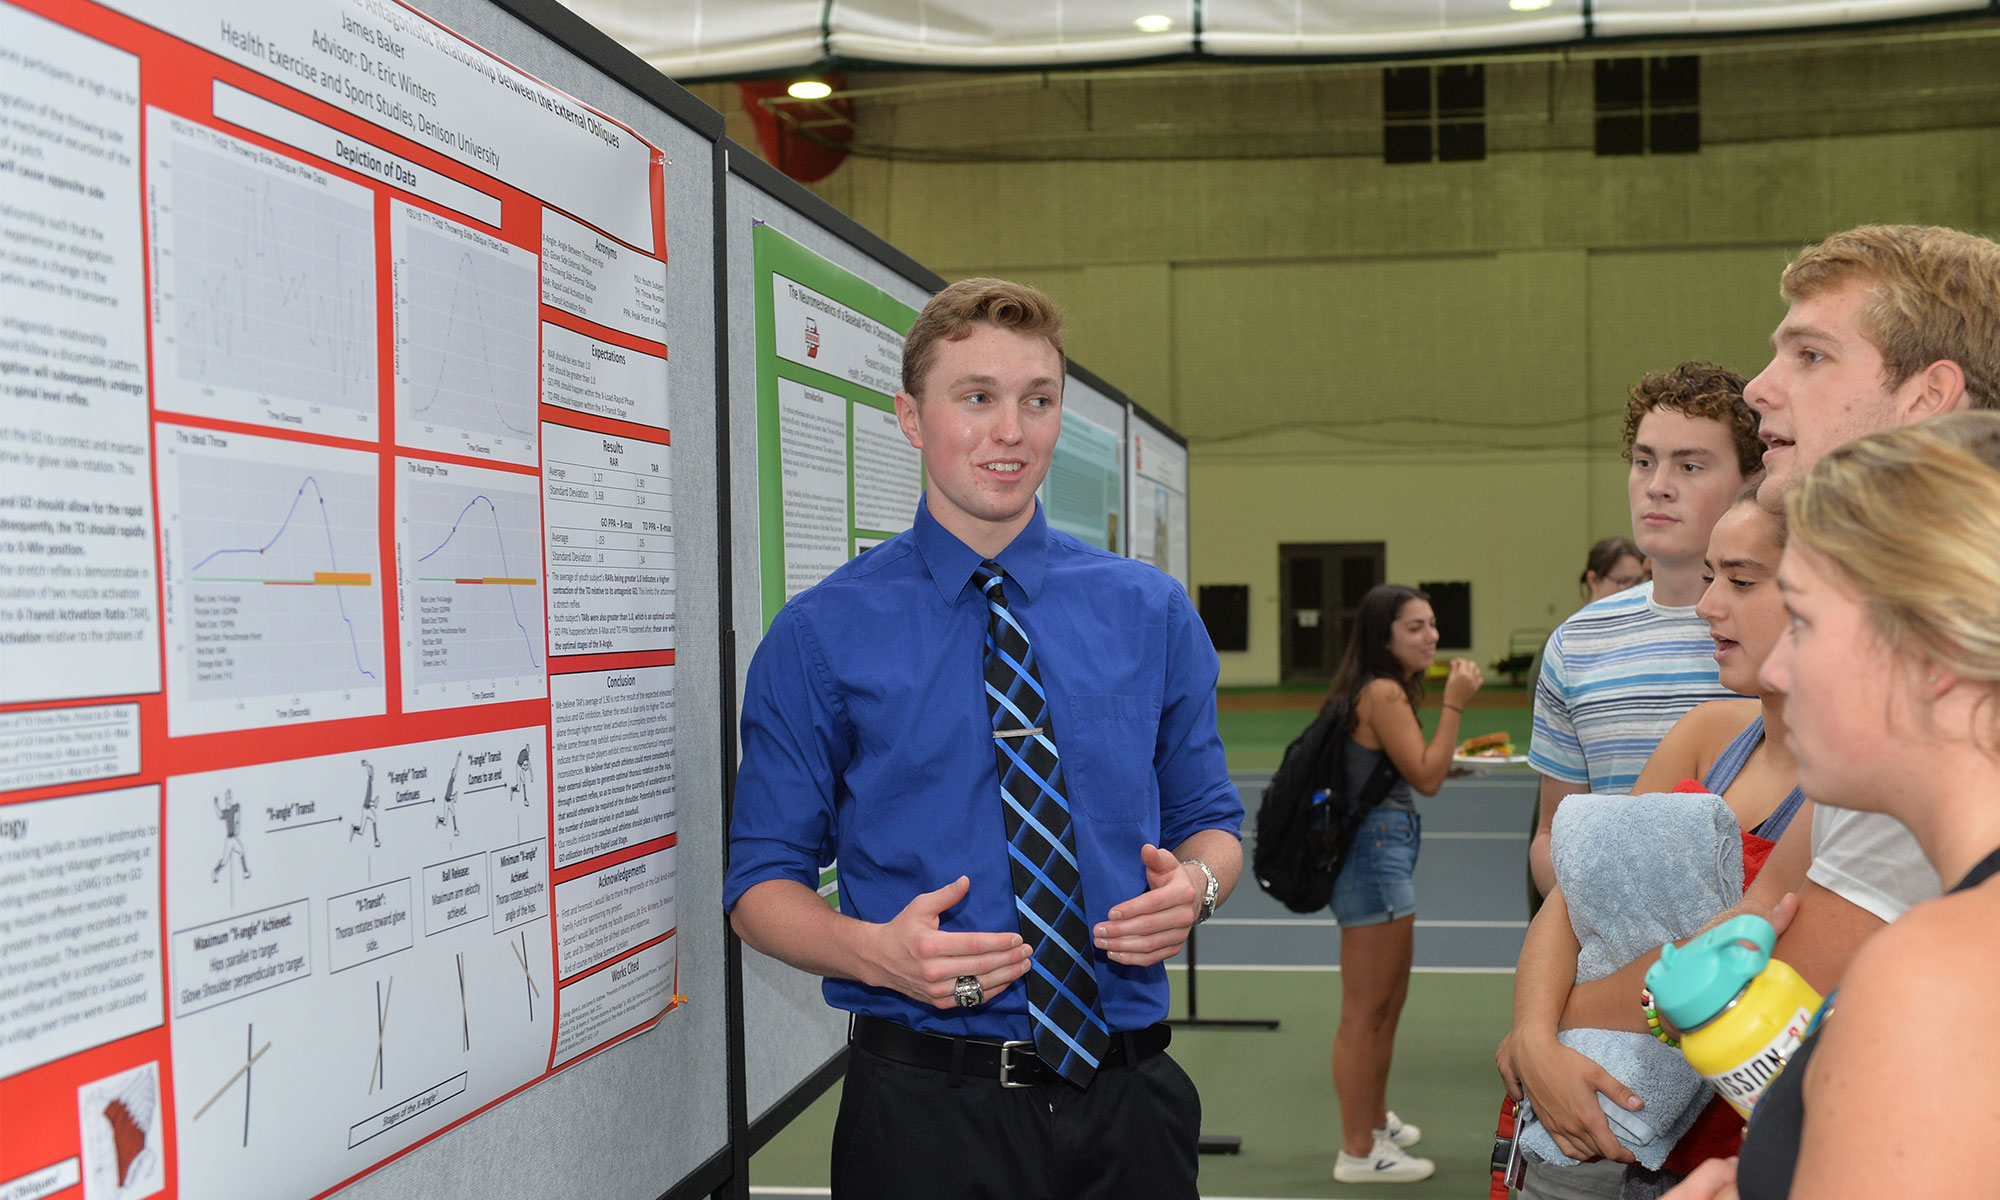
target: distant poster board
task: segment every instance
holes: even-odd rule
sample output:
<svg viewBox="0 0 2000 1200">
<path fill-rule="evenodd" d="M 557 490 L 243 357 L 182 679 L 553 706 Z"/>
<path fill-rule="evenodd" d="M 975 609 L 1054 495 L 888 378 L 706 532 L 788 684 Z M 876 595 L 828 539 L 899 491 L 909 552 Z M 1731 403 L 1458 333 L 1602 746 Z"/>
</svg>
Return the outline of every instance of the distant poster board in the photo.
<svg viewBox="0 0 2000 1200">
<path fill-rule="evenodd" d="M 821 580 L 850 558 L 912 526 L 923 484 L 921 458 L 897 426 L 893 399 L 900 386 L 902 339 L 917 315 L 916 310 L 764 224 L 752 230 L 756 311 L 760 541 L 763 617 L 766 626 L 788 599 Z"/>
<path fill-rule="evenodd" d="M 1135 410 L 1129 418 L 1130 474 L 1130 557 L 1149 562 L 1174 576 L 1185 588 L 1188 584 L 1188 511 L 1187 456 L 1185 446 Z"/>
<path fill-rule="evenodd" d="M 1113 553 L 1125 554 L 1125 447 L 1126 403 L 1113 399 L 1072 371 L 1065 380 L 1062 408 L 1062 431 L 1040 494 L 1049 525 Z"/>
</svg>

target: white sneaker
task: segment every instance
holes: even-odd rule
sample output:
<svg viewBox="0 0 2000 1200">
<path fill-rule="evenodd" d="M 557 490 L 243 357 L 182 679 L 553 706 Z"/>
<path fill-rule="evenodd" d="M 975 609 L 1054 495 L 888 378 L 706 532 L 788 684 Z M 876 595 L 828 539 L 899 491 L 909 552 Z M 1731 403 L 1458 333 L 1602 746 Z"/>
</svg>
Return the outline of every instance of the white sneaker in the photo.
<svg viewBox="0 0 2000 1200">
<path fill-rule="evenodd" d="M 1385 1119 L 1385 1126 L 1373 1130 L 1376 1140 L 1387 1140 L 1404 1149 L 1413 1148 L 1421 1139 L 1421 1131 L 1419 1127 L 1402 1121 L 1393 1111 L 1387 1111 Z"/>
<path fill-rule="evenodd" d="M 1369 1157 L 1357 1157 L 1340 1151 L 1332 1175 L 1336 1182 L 1353 1184 L 1376 1182 L 1416 1182 L 1432 1177 L 1436 1167 L 1432 1160 L 1412 1156 L 1389 1140 L 1378 1138 Z"/>
</svg>

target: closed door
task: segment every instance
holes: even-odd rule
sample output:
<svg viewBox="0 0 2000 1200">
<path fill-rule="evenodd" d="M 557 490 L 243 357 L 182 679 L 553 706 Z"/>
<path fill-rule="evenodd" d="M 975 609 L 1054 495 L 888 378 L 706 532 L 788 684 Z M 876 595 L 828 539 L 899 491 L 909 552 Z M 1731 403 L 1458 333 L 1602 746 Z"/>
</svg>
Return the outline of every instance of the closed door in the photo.
<svg viewBox="0 0 2000 1200">
<path fill-rule="evenodd" d="M 1280 681 L 1329 683 L 1352 631 L 1355 612 L 1366 591 L 1383 582 L 1386 556 L 1384 543 L 1281 544 L 1279 571 L 1281 654 Z"/>
</svg>

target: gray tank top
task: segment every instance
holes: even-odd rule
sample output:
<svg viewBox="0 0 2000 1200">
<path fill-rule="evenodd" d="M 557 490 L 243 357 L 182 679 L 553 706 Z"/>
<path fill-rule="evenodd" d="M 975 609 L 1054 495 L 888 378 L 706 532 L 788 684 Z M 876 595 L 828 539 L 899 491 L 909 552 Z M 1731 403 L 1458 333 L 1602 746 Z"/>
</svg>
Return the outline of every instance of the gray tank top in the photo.
<svg viewBox="0 0 2000 1200">
<path fill-rule="evenodd" d="M 1376 766 L 1386 754 L 1384 750 L 1364 748 L 1349 735 L 1344 760 L 1347 794 L 1352 799 L 1358 801 L 1362 790 Z M 1408 781 L 1399 775 L 1391 786 L 1378 806 L 1382 809 L 1409 812 L 1415 812 L 1414 793 Z"/>
</svg>

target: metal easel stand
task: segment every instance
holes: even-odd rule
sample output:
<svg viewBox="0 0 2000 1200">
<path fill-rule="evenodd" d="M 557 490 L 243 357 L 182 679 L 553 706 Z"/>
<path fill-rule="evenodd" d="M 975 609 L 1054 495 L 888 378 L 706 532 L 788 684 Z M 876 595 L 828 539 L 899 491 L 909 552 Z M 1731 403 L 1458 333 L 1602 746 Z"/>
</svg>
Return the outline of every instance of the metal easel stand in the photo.
<svg viewBox="0 0 2000 1200">
<path fill-rule="evenodd" d="M 1187 1017 L 1169 1018 L 1167 1024 L 1182 1028 L 1208 1028 L 1276 1030 L 1281 1023 L 1276 1019 L 1254 1018 L 1202 1018 L 1198 1014 L 1196 930 L 1190 929 L 1186 945 L 1187 965 Z M 1199 1140 L 1199 1152 L 1203 1154 L 1239 1154 L 1241 1149 L 1241 1138 L 1236 1136 L 1202 1134 Z"/>
</svg>

